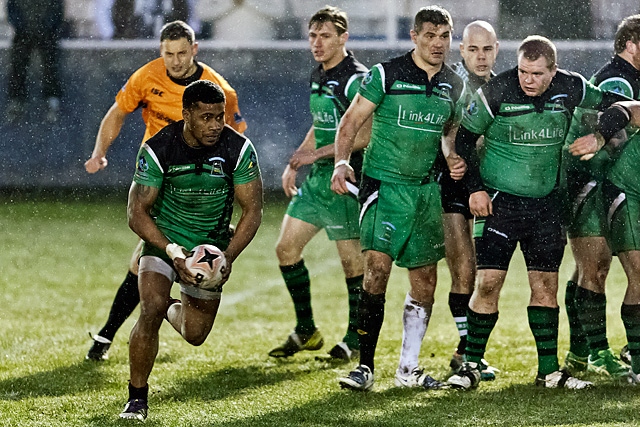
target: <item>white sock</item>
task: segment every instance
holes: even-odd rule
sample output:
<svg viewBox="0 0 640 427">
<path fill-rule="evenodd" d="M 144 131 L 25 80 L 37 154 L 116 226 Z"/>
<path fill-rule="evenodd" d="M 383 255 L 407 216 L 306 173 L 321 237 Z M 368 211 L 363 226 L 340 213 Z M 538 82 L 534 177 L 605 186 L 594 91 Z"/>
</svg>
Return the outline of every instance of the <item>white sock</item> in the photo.
<svg viewBox="0 0 640 427">
<path fill-rule="evenodd" d="M 406 375 L 419 366 L 418 361 L 422 342 L 428 326 L 432 309 L 432 303 L 425 307 L 420 305 L 407 293 L 405 300 L 403 314 L 403 332 L 402 347 L 398 371 L 399 372 Z"/>
</svg>

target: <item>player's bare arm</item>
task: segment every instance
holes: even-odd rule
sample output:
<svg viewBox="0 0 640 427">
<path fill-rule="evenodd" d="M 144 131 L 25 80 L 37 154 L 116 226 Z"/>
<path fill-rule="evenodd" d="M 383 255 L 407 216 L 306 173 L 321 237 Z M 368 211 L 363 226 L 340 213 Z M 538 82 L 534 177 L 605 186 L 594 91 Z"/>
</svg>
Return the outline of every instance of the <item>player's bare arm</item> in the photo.
<svg viewBox="0 0 640 427">
<path fill-rule="evenodd" d="M 314 144 L 316 144 L 313 125 L 311 126 L 301 144 L 291 157 L 288 164 L 290 168 L 296 170 L 302 166 L 311 164 L 319 158 Z"/>
<path fill-rule="evenodd" d="M 263 189 L 261 177 L 248 183 L 234 186 L 235 196 L 235 200 L 241 209 L 241 216 L 236 226 L 235 232 L 225 252 L 225 256 L 227 261 L 227 269 L 222 283 L 226 282 L 231 272 L 232 264 L 242 251 L 244 250 L 254 237 L 261 223 L 263 211 Z"/>
<path fill-rule="evenodd" d="M 371 117 L 377 106 L 372 102 L 357 94 L 342 118 L 339 125 L 334 145 L 335 151 L 334 158 L 336 167 L 335 167 L 331 182 L 331 189 L 338 194 L 345 194 L 349 191 L 347 187 L 346 181 L 355 182 L 354 172 L 348 162 L 351 154 L 354 150 L 358 133 L 367 121 L 371 122 Z M 362 143 L 366 142 L 364 138 L 360 142 Z"/>
<path fill-rule="evenodd" d="M 460 125 L 452 122 L 447 122 L 445 125 L 442 138 L 441 147 L 447 163 L 452 179 L 458 180 L 462 179 L 466 170 L 466 162 L 455 152 L 455 139 Z"/>
<path fill-rule="evenodd" d="M 282 187 L 287 197 L 293 197 L 297 192 L 296 180 L 297 174 L 297 169 L 304 164 L 309 164 L 313 163 L 313 159 L 310 163 L 306 163 L 310 157 L 314 157 L 311 155 L 315 150 L 315 139 L 313 126 L 312 125 L 301 144 L 292 156 L 283 173 L 282 178 Z"/>
<path fill-rule="evenodd" d="M 106 158 L 107 151 L 120 132 L 126 118 L 128 114 L 121 110 L 116 101 L 105 115 L 101 122 L 93 151 L 90 159 L 85 162 L 85 168 L 88 173 L 93 174 L 107 167 L 108 162 Z"/>
<path fill-rule="evenodd" d="M 129 227 L 143 240 L 165 251 L 173 260 L 174 266 L 179 275 L 182 282 L 191 285 L 196 285 L 195 277 L 186 269 L 184 250 L 181 255 L 182 248 L 169 246 L 171 243 L 166 237 L 158 228 L 150 215 L 151 209 L 157 198 L 160 190 L 157 188 L 138 184 L 134 182 L 130 188 L 127 208 Z"/>
</svg>

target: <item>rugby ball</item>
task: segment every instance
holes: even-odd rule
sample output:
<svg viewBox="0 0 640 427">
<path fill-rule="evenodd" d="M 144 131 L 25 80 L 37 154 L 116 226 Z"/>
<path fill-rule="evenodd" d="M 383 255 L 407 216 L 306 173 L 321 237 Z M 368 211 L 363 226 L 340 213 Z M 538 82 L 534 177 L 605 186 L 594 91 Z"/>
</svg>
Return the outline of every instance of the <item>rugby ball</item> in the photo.
<svg viewBox="0 0 640 427">
<path fill-rule="evenodd" d="M 213 245 L 207 244 L 202 244 L 193 248 L 190 255 L 185 260 L 186 266 L 189 270 L 196 278 L 197 283 L 200 288 L 207 290 L 213 290 L 219 285 L 222 280 L 224 271 L 227 265 L 226 259 L 224 254 L 220 249 Z"/>
</svg>

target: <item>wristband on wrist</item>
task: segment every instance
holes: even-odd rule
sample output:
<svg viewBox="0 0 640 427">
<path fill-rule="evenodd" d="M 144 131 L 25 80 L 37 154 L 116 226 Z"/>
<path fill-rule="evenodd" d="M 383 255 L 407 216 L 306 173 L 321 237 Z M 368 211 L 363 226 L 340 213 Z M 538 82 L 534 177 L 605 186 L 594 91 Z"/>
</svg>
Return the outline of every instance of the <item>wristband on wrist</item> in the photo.
<svg viewBox="0 0 640 427">
<path fill-rule="evenodd" d="M 344 159 L 343 160 L 339 160 L 339 161 L 335 163 L 334 168 L 335 169 L 339 167 L 344 165 L 345 166 L 350 170 L 353 172 L 354 170 L 352 166 L 350 165 L 348 160 Z"/>
<path fill-rule="evenodd" d="M 175 243 L 170 243 L 166 246 L 165 251 L 170 258 L 172 259 L 170 260 L 175 260 L 176 258 L 185 259 L 186 257 L 183 251 L 181 246 Z"/>
<path fill-rule="evenodd" d="M 607 142 L 619 131 L 625 128 L 628 124 L 631 116 L 627 108 L 621 105 L 614 104 L 603 112 L 598 121 L 596 128 L 597 132 L 603 137 L 605 142 Z"/>
</svg>

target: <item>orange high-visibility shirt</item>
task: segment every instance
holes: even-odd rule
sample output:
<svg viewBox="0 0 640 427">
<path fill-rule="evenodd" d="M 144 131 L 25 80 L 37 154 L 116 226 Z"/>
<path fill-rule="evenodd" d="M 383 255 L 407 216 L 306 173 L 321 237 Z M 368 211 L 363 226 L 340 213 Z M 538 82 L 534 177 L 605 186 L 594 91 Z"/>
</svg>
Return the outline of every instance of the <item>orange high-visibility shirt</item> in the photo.
<svg viewBox="0 0 640 427">
<path fill-rule="evenodd" d="M 142 107 L 142 117 L 146 127 L 143 142 L 147 140 L 167 125 L 182 119 L 182 97 L 186 84 L 181 84 L 176 80 L 169 77 L 161 57 L 148 63 L 133 73 L 129 79 L 116 96 L 116 101 L 120 109 L 126 113 L 130 113 Z M 244 132 L 247 126 L 240 112 L 236 92 L 222 76 L 205 64 L 198 62 L 199 68 L 195 80 L 209 80 L 219 85 L 226 95 L 225 122 L 239 132 Z M 188 82 L 194 81 L 193 77 L 189 77 Z"/>
</svg>

